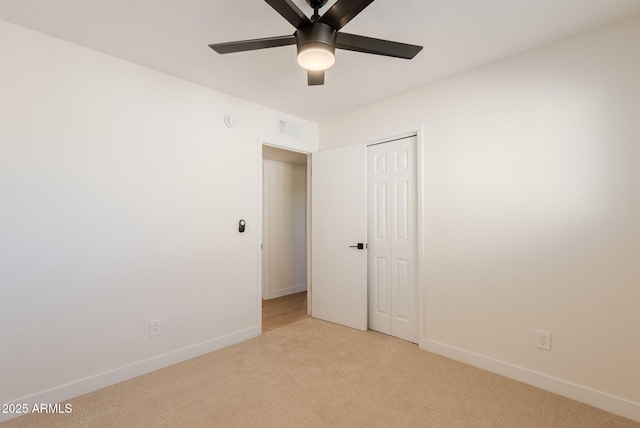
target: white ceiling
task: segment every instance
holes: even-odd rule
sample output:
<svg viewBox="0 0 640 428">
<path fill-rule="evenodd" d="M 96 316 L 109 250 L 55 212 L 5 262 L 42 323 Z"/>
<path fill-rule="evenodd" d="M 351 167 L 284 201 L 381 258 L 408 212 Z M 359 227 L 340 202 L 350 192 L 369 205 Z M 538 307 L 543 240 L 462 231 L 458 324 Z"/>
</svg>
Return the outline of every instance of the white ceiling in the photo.
<svg viewBox="0 0 640 428">
<path fill-rule="evenodd" d="M 325 120 L 427 85 L 434 82 L 640 13 L 640 0 L 376 0 L 343 28 L 345 32 L 421 45 L 425 48 L 412 61 L 338 50 L 335 65 L 327 71 L 324 86 L 307 87 L 305 71 L 297 65 L 295 45 L 220 56 L 207 46 L 211 43 L 293 34 L 295 29 L 262 0 L 0 0 L 0 18 L 5 20 L 242 98 L 317 122 Z M 312 12 L 303 0 L 292 0 L 309 16 Z M 336 1 L 330 0 L 321 12 Z"/>
<path fill-rule="evenodd" d="M 262 158 L 266 160 L 272 160 L 282 162 L 290 163 L 300 165 L 307 165 L 307 156 L 306 154 L 289 150 L 286 150 L 271 146 L 263 145 L 262 148 Z"/>
</svg>

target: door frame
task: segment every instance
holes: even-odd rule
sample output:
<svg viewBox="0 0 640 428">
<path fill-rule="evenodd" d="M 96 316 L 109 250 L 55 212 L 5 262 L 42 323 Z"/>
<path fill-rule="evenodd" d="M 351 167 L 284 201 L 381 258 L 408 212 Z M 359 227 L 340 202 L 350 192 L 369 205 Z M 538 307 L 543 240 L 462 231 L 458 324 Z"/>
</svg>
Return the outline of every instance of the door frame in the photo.
<svg viewBox="0 0 640 428">
<path fill-rule="evenodd" d="M 258 199 L 257 228 L 257 293 L 257 320 L 258 334 L 262 335 L 262 305 L 263 283 L 263 265 L 262 261 L 263 245 L 263 183 L 263 145 L 269 146 L 287 151 L 301 153 L 307 155 L 306 175 L 307 173 L 306 194 L 306 238 L 307 260 L 307 310 L 310 315 L 311 308 L 310 304 L 311 286 L 311 267 L 310 263 L 311 245 L 311 219 L 310 206 L 311 192 L 310 171 L 311 167 L 310 162 L 310 151 L 293 148 L 287 146 L 262 137 L 258 137 L 257 163 L 258 177 Z"/>
</svg>

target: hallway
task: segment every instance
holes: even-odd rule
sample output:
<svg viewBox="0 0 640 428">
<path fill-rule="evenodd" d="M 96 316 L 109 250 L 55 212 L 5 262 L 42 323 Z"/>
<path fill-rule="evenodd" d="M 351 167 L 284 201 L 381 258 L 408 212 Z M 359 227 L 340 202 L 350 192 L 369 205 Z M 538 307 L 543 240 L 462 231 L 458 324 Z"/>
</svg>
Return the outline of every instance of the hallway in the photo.
<svg viewBox="0 0 640 428">
<path fill-rule="evenodd" d="M 307 317 L 307 292 L 304 291 L 273 299 L 262 300 L 262 332 L 265 333 L 305 318 Z"/>
</svg>

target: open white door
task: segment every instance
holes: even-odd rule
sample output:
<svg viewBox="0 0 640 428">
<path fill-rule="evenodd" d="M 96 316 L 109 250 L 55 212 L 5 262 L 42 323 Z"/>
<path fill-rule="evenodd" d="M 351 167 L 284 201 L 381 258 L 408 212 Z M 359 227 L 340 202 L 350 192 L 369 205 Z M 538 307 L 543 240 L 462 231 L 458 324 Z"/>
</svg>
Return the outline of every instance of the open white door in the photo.
<svg viewBox="0 0 640 428">
<path fill-rule="evenodd" d="M 358 145 L 312 153 L 312 159 L 312 297 L 312 316 L 321 319 L 361 330 L 367 330 L 367 258 L 366 241 L 367 235 L 366 172 L 366 145 Z M 363 249 L 356 248 L 359 243 L 363 244 Z"/>
</svg>

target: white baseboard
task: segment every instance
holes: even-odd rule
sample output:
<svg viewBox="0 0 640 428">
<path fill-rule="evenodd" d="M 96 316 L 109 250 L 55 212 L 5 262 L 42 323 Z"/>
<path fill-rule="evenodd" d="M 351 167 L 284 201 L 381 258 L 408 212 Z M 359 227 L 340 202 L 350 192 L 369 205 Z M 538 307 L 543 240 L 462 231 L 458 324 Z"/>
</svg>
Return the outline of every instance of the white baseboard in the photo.
<svg viewBox="0 0 640 428">
<path fill-rule="evenodd" d="M 636 421 L 640 422 L 640 403 L 634 402 L 541 373 L 448 345 L 435 341 L 424 339 L 419 344 L 421 349 L 495 373 L 536 387 L 592 406 Z"/>
<path fill-rule="evenodd" d="M 259 336 L 257 325 L 237 332 L 170 352 L 109 371 L 75 381 L 17 399 L 5 404 L 27 404 L 30 410 L 37 403 L 61 403 L 71 399 L 151 372 L 246 340 Z M 20 414 L 0 414 L 0 422 L 20 416 Z"/>
<path fill-rule="evenodd" d="M 267 291 L 265 300 L 281 297 L 292 294 L 308 290 L 306 284 L 300 284 L 295 286 L 282 289 L 272 290 Z"/>
</svg>

